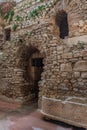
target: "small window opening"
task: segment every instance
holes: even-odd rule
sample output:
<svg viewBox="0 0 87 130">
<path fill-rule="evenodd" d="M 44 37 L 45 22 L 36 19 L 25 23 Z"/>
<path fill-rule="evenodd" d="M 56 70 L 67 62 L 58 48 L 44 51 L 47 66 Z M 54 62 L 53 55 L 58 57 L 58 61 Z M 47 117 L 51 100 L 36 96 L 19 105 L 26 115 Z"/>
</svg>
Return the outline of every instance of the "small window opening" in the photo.
<svg viewBox="0 0 87 130">
<path fill-rule="evenodd" d="M 59 11 L 56 16 L 56 23 L 59 27 L 60 34 L 60 38 L 64 39 L 66 37 L 69 35 L 69 31 L 68 22 L 68 17 L 66 12 L 64 11 Z"/>
<path fill-rule="evenodd" d="M 7 29 L 5 29 L 5 39 L 6 41 L 10 41 L 11 39 L 11 29 L 9 28 Z"/>
</svg>

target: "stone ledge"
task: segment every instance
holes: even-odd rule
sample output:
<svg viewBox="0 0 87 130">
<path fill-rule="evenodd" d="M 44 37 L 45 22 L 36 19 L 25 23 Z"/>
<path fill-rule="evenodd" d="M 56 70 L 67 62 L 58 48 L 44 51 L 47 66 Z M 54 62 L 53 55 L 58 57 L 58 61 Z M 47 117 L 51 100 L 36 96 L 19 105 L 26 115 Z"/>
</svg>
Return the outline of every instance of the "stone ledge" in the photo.
<svg viewBox="0 0 87 130">
<path fill-rule="evenodd" d="M 83 36 L 78 36 L 66 39 L 63 40 L 64 43 L 71 47 L 73 45 L 77 45 L 78 41 L 83 42 L 86 44 L 87 44 L 87 35 L 81 35 Z"/>
<path fill-rule="evenodd" d="M 50 98 L 42 97 L 42 108 L 41 113 L 45 116 L 52 119 L 62 121 L 66 123 L 80 127 L 86 128 L 87 130 L 87 100 L 86 98 L 70 97 L 66 97 L 65 100 L 63 96 L 63 98 L 58 100 L 59 99 L 54 99 Z"/>
</svg>

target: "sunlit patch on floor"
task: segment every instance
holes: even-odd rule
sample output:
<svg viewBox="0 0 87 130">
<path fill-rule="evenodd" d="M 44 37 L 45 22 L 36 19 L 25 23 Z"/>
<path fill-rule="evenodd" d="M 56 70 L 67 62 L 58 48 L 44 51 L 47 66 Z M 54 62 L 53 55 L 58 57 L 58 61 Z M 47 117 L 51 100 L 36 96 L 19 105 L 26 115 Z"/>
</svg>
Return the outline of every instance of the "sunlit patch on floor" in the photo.
<svg viewBox="0 0 87 130">
<path fill-rule="evenodd" d="M 11 126 L 15 123 L 13 122 L 8 119 L 3 119 L 1 120 L 0 121 L 0 130 L 10 130 L 10 126 Z"/>
</svg>

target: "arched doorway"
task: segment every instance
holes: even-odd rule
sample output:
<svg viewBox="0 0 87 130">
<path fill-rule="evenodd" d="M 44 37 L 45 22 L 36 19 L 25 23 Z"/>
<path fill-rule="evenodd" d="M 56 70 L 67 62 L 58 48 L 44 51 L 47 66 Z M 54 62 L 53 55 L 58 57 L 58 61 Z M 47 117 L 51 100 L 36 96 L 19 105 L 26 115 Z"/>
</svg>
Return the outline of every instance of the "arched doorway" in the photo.
<svg viewBox="0 0 87 130">
<path fill-rule="evenodd" d="M 22 77 L 19 78 L 18 76 L 18 79 L 20 79 L 19 83 L 20 81 L 19 85 L 21 96 L 23 100 L 21 101 L 25 104 L 30 104 L 30 103 L 38 101 L 39 89 L 38 83 L 41 79 L 41 74 L 43 71 L 43 58 L 44 58 L 40 52 L 37 48 L 30 45 L 31 46 L 27 46 L 23 44 L 23 45 L 18 48 L 17 53 L 16 63 L 17 69 L 18 67 L 21 71 L 22 69 L 23 74 L 22 72 Z M 19 75 L 20 76 L 20 72 Z"/>
<path fill-rule="evenodd" d="M 39 90 L 38 83 L 41 79 L 41 74 L 43 71 L 43 57 L 41 56 L 39 51 L 37 49 L 36 52 L 32 53 L 32 55 L 30 57 L 28 62 L 27 73 L 29 80 L 31 83 L 31 92 L 34 96 L 33 102 L 34 101 L 38 101 L 38 96 Z"/>
</svg>

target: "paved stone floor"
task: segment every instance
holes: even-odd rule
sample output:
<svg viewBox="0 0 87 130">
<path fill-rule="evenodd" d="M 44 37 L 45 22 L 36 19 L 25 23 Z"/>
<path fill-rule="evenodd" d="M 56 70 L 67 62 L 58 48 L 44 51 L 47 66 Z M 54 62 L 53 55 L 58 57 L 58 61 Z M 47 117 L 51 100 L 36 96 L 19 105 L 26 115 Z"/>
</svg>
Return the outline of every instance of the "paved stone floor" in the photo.
<svg viewBox="0 0 87 130">
<path fill-rule="evenodd" d="M 67 125 L 63 123 L 51 120 L 44 120 L 43 116 L 41 114 L 37 108 L 37 104 L 33 104 L 30 106 L 26 106 L 19 109 L 17 108 L 18 109 L 13 109 L 17 107 L 12 107 L 12 105 L 8 103 L 8 104 L 0 102 L 0 130 L 83 130 L 85 129 L 78 128 L 71 126 Z"/>
</svg>

